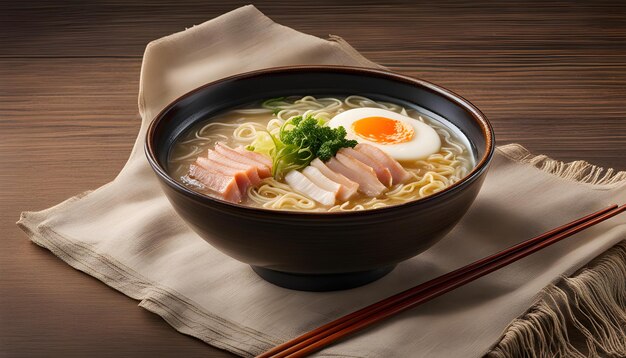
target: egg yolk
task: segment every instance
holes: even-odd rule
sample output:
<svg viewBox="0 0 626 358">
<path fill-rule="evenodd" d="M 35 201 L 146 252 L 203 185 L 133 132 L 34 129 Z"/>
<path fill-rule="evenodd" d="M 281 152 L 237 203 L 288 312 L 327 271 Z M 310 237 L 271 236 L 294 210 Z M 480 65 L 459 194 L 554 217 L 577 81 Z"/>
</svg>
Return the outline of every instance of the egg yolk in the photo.
<svg viewBox="0 0 626 358">
<path fill-rule="evenodd" d="M 384 144 L 397 144 L 410 141 L 414 135 L 414 129 L 410 126 L 400 121 L 384 117 L 366 117 L 353 122 L 352 127 L 353 132 L 359 136 L 369 141 Z"/>
</svg>

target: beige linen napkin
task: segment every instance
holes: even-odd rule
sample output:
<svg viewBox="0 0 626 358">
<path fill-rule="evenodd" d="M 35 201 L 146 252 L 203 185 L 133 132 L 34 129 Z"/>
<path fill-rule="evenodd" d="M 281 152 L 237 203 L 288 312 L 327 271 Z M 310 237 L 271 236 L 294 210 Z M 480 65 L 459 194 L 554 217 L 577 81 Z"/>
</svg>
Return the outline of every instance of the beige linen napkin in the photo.
<svg viewBox="0 0 626 358">
<path fill-rule="evenodd" d="M 173 99 L 202 84 L 236 73 L 267 67 L 301 64 L 329 64 L 375 66 L 338 38 L 328 41 L 300 33 L 272 22 L 252 6 L 246 6 L 195 27 L 150 43 L 146 49 L 141 75 L 139 107 L 143 122 L 129 161 L 115 180 L 94 191 L 81 194 L 45 211 L 24 213 L 18 223 L 34 242 L 47 248 L 72 266 L 91 275 L 140 302 L 140 306 L 160 315 L 177 330 L 242 356 L 251 356 L 348 312 L 458 267 L 613 202 L 626 202 L 626 174 L 613 172 L 600 179 L 601 169 L 568 166 L 543 158 L 532 157 L 521 147 L 514 145 L 499 148 L 480 195 L 461 223 L 443 240 L 425 253 L 403 263 L 381 280 L 353 290 L 319 293 L 291 291 L 268 284 L 256 276 L 249 267 L 220 253 L 188 229 L 176 215 L 161 191 L 143 153 L 144 134 L 149 121 Z M 497 341 L 508 324 L 530 307 L 539 291 L 563 274 L 569 274 L 626 237 L 626 215 L 603 223 L 541 252 L 320 352 L 318 356 L 379 357 L 475 357 L 485 354 Z"/>
</svg>

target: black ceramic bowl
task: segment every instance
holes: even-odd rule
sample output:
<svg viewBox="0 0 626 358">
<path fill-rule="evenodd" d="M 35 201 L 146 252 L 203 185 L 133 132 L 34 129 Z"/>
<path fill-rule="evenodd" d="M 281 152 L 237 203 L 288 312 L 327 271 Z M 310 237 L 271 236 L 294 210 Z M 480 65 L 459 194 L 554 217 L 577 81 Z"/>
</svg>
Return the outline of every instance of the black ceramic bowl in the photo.
<svg viewBox="0 0 626 358">
<path fill-rule="evenodd" d="M 380 70 L 345 67 L 316 66 L 277 68 L 240 74 L 207 84 L 188 93 L 173 102 L 155 118 L 148 129 L 145 147 L 148 159 L 173 207 L 195 232 L 216 248 L 234 258 L 250 265 L 263 278 L 278 285 L 294 289 L 319 291 L 351 288 L 376 280 L 392 270 L 395 265 L 422 252 L 440 240 L 463 216 L 478 193 L 493 154 L 494 136 L 489 122 L 479 110 L 460 96 L 428 82 Z M 396 206 L 359 212 L 317 213 L 261 209 L 235 204 L 206 196 L 185 187 L 168 175 L 167 158 L 174 141 L 196 122 L 210 119 L 215 114 L 256 100 L 293 95 L 334 95 L 360 94 L 368 97 L 415 104 L 445 118 L 461 130 L 469 140 L 476 159 L 476 166 L 465 178 L 444 190 L 428 197 Z"/>
</svg>

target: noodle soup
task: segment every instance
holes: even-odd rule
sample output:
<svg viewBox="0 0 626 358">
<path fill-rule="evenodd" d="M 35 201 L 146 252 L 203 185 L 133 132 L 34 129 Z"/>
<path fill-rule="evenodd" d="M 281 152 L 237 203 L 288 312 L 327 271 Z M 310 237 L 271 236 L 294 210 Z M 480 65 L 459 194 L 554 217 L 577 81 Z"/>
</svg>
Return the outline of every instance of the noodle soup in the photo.
<svg viewBox="0 0 626 358">
<path fill-rule="evenodd" d="M 197 124 L 177 139 L 170 152 L 168 166 L 170 175 L 189 188 L 211 196 L 223 198 L 210 188 L 219 179 L 220 188 L 226 188 L 225 180 L 232 176 L 242 193 L 225 198 L 245 205 L 270 209 L 298 211 L 352 211 L 373 209 L 401 204 L 428 196 L 444 189 L 465 177 L 474 168 L 474 158 L 467 141 L 459 130 L 426 110 L 357 96 L 316 98 L 311 96 L 271 99 L 229 111 Z M 344 133 L 346 138 L 334 137 L 318 147 L 316 152 L 300 147 L 298 151 L 285 154 L 281 138 L 289 138 L 309 117 L 317 125 L 320 132 L 333 134 Z M 259 160 L 272 171 L 256 179 L 245 176 L 258 175 L 246 167 L 252 163 L 244 159 L 234 164 L 225 163 L 226 169 L 216 173 L 219 178 L 207 178 L 205 169 L 212 171 L 211 163 L 221 163 L 237 152 Z M 367 176 L 373 176 L 379 182 L 368 181 Z M 363 175 L 353 173 L 362 169 Z M 288 162 L 293 156 L 295 163 Z M 214 157 L 209 156 L 215 148 Z M 303 127 L 301 133 L 307 133 Z"/>
</svg>

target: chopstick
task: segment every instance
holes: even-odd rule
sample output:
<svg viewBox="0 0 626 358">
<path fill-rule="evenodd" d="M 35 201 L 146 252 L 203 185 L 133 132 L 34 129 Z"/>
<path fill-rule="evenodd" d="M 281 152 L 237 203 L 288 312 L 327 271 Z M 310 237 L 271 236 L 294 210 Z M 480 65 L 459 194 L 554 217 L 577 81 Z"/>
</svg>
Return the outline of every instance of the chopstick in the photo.
<svg viewBox="0 0 626 358">
<path fill-rule="evenodd" d="M 556 228 L 538 236 L 525 241 L 444 275 L 419 285 L 349 314 L 278 346 L 258 356 L 258 358 L 302 357 L 320 349 L 345 336 L 398 313 L 416 306 L 485 275 L 598 223 L 608 219 L 626 210 L 626 206 L 613 205 Z"/>
</svg>

